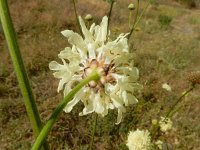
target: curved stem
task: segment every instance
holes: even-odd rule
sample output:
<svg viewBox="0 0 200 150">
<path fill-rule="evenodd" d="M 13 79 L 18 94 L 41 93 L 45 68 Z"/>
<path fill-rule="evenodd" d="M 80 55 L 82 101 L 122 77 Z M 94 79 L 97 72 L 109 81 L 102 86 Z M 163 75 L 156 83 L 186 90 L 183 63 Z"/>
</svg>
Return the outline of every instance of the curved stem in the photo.
<svg viewBox="0 0 200 150">
<path fill-rule="evenodd" d="M 6 0 L 0 0 L 0 16 L 5 35 L 6 39 L 9 49 L 10 54 L 15 70 L 15 71 L 23 97 L 27 113 L 31 123 L 35 137 L 37 137 L 42 127 L 42 122 L 40 119 L 40 117 L 35 101 L 31 88 L 24 64 L 22 58 L 17 40 L 16 34 L 14 29 L 9 10 L 8 4 Z M 46 142 L 45 143 L 43 147 L 43 148 L 47 150 L 48 148 L 48 146 Z"/>
<path fill-rule="evenodd" d="M 81 27 L 78 17 L 76 6 L 75 0 L 72 0 L 73 4 L 74 11 L 77 25 L 78 25 L 79 30 L 83 38 L 83 33 Z"/>
<path fill-rule="evenodd" d="M 186 95 L 192 91 L 195 87 L 193 84 L 192 87 L 191 87 L 180 96 L 170 109 L 167 113 L 166 112 L 165 119 L 162 121 L 164 121 L 169 117 L 171 113 L 174 109 L 183 99 Z M 159 129 L 159 123 L 157 123 L 153 129 L 152 134 L 152 138 L 154 138 L 156 134 L 156 133 Z"/>
<path fill-rule="evenodd" d="M 184 97 L 190 92 L 194 89 L 194 86 L 193 86 L 190 88 L 181 95 L 174 104 L 171 108 L 167 113 L 165 116 L 165 119 L 170 116 L 171 112 L 173 111 L 177 104 L 181 102 L 183 98 Z"/>
<path fill-rule="evenodd" d="M 93 145 L 94 141 L 94 137 L 96 129 L 97 122 L 98 114 L 95 114 L 95 117 L 93 127 L 92 136 L 90 144 L 90 150 L 92 150 Z"/>
<path fill-rule="evenodd" d="M 73 88 L 71 92 L 69 92 L 67 96 L 60 102 L 58 106 L 52 114 L 50 118 L 45 125 L 41 131 L 34 144 L 32 148 L 32 150 L 38 150 L 44 141 L 44 140 L 47 136 L 54 124 L 60 114 L 67 104 L 81 88 L 87 84 L 91 81 L 93 80 L 96 81 L 100 79 L 100 78 L 99 74 L 96 71 L 91 74 L 91 75 L 84 79 L 77 85 Z"/>
</svg>

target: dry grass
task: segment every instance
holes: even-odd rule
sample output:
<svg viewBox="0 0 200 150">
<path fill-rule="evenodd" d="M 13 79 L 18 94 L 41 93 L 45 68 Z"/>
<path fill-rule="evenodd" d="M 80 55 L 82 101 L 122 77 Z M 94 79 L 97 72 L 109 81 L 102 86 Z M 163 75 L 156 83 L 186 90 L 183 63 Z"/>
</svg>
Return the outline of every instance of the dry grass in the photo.
<svg viewBox="0 0 200 150">
<path fill-rule="evenodd" d="M 179 4 L 171 0 L 167 0 L 151 6 L 141 22 L 139 26 L 142 30 L 135 33 L 131 40 L 132 50 L 136 52 L 135 64 L 140 70 L 140 81 L 144 86 L 142 92 L 138 93 L 139 103 L 133 107 L 129 107 L 121 124 L 117 126 L 114 124 L 116 120 L 116 112 L 111 112 L 104 118 L 98 118 L 97 132 L 95 136 L 95 143 L 96 149 L 103 150 L 116 149 L 123 150 L 127 149 L 125 145 L 126 137 L 129 130 L 144 127 L 150 127 L 152 119 L 158 118 L 166 112 L 175 100 L 189 85 L 186 81 L 186 74 L 191 71 L 199 70 L 200 66 L 200 23 L 198 18 L 200 11 L 196 9 L 190 10 Z M 60 31 L 64 29 L 70 29 L 77 30 L 72 7 L 70 1 L 52 0 L 50 4 L 47 0 L 28 1 L 24 0 L 19 2 L 10 0 L 11 13 L 17 33 L 21 50 L 31 81 L 31 83 L 43 121 L 46 121 L 51 113 L 62 98 L 62 94 L 57 94 L 56 91 L 58 81 L 54 78 L 48 68 L 48 63 L 52 60 L 56 60 L 58 52 L 68 45 L 67 40 L 61 36 Z M 9 55 L 5 39 L 0 31 L 0 119 L 0 149 L 4 150 L 23 149 L 29 149 L 34 140 L 20 92 Z M 200 137 L 200 119 L 198 114 L 200 110 L 200 97 L 199 86 L 197 89 L 188 95 L 178 108 L 179 112 L 177 112 L 173 118 L 174 126 L 173 132 L 162 136 L 167 142 L 173 144 L 175 149 L 180 150 L 198 150 L 200 147 L 199 143 Z M 82 107 L 80 103 L 70 114 L 63 113 L 54 127 L 49 138 L 51 149 L 64 149 L 68 146 L 72 149 L 87 149 L 90 141 L 90 133 L 92 126 L 92 114 L 84 117 L 79 117 L 78 113 Z M 128 11 L 127 7 L 129 0 L 119 1 L 114 7 L 111 25 L 111 32 L 115 35 L 128 31 Z M 78 13 L 84 16 L 90 12 L 94 17 L 94 21 L 99 22 L 102 16 L 108 12 L 108 5 L 105 1 L 85 0 L 80 0 L 77 5 Z M 159 15 L 166 15 L 172 18 L 172 21 L 167 28 L 161 28 L 159 21 Z M 172 92 L 167 92 L 161 88 L 162 84 L 168 82 L 172 88 Z M 146 4 L 143 1 L 142 8 Z"/>
</svg>

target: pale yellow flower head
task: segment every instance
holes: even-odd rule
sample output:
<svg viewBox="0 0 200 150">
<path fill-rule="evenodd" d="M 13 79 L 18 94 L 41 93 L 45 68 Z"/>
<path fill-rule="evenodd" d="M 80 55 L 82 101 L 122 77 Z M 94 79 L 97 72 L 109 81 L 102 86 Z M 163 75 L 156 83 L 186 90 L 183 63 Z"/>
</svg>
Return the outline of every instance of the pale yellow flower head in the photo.
<svg viewBox="0 0 200 150">
<path fill-rule="evenodd" d="M 137 129 L 136 131 L 130 131 L 128 136 L 128 140 L 126 145 L 128 146 L 129 150 L 150 150 L 152 145 L 151 143 L 151 139 L 150 134 L 148 130 L 141 130 Z"/>
<path fill-rule="evenodd" d="M 170 118 L 161 117 L 160 122 L 159 120 L 160 129 L 162 132 L 166 132 L 172 129 L 172 126 L 173 124 Z"/>
<path fill-rule="evenodd" d="M 78 92 L 72 100 L 67 105 L 64 110 L 66 112 L 70 112 L 76 104 L 80 101 L 84 104 L 84 108 L 80 115 L 86 115 L 90 113 L 95 112 L 103 116 L 107 115 L 109 109 L 117 109 L 118 111 L 117 124 L 121 122 L 122 117 L 122 113 L 126 112 L 125 106 L 128 106 L 137 103 L 137 99 L 134 95 L 135 91 L 140 89 L 142 87 L 137 82 L 139 76 L 139 72 L 137 68 L 133 66 L 133 54 L 129 52 L 129 48 L 127 42 L 126 34 L 121 34 L 113 41 L 109 38 L 107 32 L 108 20 L 107 16 L 104 16 L 100 25 L 95 25 L 94 22 L 88 30 L 83 20 L 80 16 L 79 19 L 80 23 L 84 37 L 83 37 L 76 33 L 71 30 L 65 30 L 61 32 L 68 40 L 72 47 L 67 47 L 57 55 L 62 60 L 62 64 L 57 63 L 56 61 L 52 61 L 49 65 L 49 68 L 54 71 L 54 76 L 60 80 L 58 87 L 58 92 L 64 89 L 64 95 L 66 95 L 71 91 L 75 84 L 76 84 L 86 77 L 90 75 L 93 70 L 97 70 L 101 76 L 100 81 L 96 82 L 92 81 Z"/>
<path fill-rule="evenodd" d="M 157 140 L 155 143 L 155 144 L 160 150 L 164 149 L 162 148 L 163 146 L 163 142 L 161 140 Z"/>
<path fill-rule="evenodd" d="M 90 21 L 93 19 L 92 15 L 91 14 L 87 14 L 85 17 L 85 20 Z"/>
<path fill-rule="evenodd" d="M 166 90 L 167 91 L 172 91 L 172 90 L 169 84 L 165 83 L 163 85 L 162 83 L 162 88 Z"/>
<path fill-rule="evenodd" d="M 135 5 L 132 3 L 131 2 L 128 6 L 129 11 L 130 10 L 134 10 L 135 9 Z"/>
</svg>

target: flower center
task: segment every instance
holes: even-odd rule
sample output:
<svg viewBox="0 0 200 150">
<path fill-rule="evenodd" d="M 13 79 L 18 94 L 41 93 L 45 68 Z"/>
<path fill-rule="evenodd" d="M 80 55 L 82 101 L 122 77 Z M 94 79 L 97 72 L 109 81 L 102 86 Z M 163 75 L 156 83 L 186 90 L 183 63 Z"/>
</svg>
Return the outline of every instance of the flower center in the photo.
<svg viewBox="0 0 200 150">
<path fill-rule="evenodd" d="M 93 59 L 89 60 L 89 58 L 85 66 L 84 65 L 83 74 L 82 78 L 84 78 L 91 74 L 94 69 L 96 69 L 101 76 L 100 80 L 96 82 L 94 81 L 89 82 L 88 86 L 94 90 L 96 92 L 100 90 L 103 90 L 104 88 L 104 84 L 107 83 L 113 83 L 111 84 L 115 83 L 115 79 L 112 75 L 115 71 L 114 66 L 115 65 L 111 63 L 109 64 L 105 64 L 105 60 L 104 59 L 96 60 L 98 59 Z"/>
</svg>

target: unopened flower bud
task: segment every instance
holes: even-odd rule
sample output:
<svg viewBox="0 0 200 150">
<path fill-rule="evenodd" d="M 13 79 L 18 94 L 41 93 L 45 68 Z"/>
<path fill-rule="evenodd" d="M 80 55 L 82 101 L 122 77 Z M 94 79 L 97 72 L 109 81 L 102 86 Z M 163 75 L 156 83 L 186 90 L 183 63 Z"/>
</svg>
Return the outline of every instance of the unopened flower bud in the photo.
<svg viewBox="0 0 200 150">
<path fill-rule="evenodd" d="M 135 9 L 135 5 L 132 3 L 131 2 L 128 6 L 129 11 L 130 10 L 134 10 Z"/>
<path fill-rule="evenodd" d="M 87 14 L 85 17 L 85 20 L 90 21 L 93 19 L 92 15 L 91 14 Z"/>
<path fill-rule="evenodd" d="M 163 144 L 164 143 L 160 140 L 157 140 L 155 143 L 158 147 L 160 150 L 162 150 Z"/>
<path fill-rule="evenodd" d="M 159 122 L 160 128 L 160 129 L 162 132 L 166 132 L 172 129 L 172 126 L 173 124 L 170 118 L 162 117 L 161 118 Z"/>
<path fill-rule="evenodd" d="M 152 119 L 152 124 L 155 125 L 158 123 L 157 119 Z"/>
<path fill-rule="evenodd" d="M 197 72 L 192 72 L 188 75 L 187 79 L 193 84 L 200 84 L 200 71 L 195 71 Z"/>
<path fill-rule="evenodd" d="M 165 61 L 161 58 L 158 58 L 157 63 L 159 63 L 159 64 L 164 62 Z"/>
<path fill-rule="evenodd" d="M 137 27 L 136 26 L 135 31 L 139 32 L 141 29 L 142 28 Z"/>
</svg>

